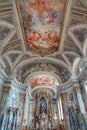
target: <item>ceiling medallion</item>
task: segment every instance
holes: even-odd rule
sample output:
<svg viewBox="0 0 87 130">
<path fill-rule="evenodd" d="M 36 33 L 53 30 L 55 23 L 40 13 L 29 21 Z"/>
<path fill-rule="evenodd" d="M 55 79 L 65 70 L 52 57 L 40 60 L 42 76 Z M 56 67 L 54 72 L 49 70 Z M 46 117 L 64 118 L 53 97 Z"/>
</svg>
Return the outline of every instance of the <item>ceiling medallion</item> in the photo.
<svg viewBox="0 0 87 130">
<path fill-rule="evenodd" d="M 63 20 L 65 9 L 65 5 L 66 0 L 32 0 L 25 0 L 27 1 L 21 0 L 16 0 L 18 11 L 19 16 L 22 30 L 24 38 L 26 50 L 32 53 L 44 55 L 51 53 L 57 50 L 58 50 L 60 40 L 61 36 Z"/>
</svg>

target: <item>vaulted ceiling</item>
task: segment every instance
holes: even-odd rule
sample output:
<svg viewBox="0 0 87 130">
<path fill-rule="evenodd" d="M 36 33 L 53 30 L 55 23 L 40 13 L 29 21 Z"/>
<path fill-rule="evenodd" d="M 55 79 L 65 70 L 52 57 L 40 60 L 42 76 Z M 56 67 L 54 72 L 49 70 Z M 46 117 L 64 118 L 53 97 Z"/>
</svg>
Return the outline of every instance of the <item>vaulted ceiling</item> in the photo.
<svg viewBox="0 0 87 130">
<path fill-rule="evenodd" d="M 80 72 L 79 67 L 80 67 L 79 63 L 84 57 L 86 60 L 87 54 L 87 1 L 85 0 L 66 0 L 67 5 L 64 14 L 64 22 L 63 22 L 61 35 L 60 42 L 58 49 L 44 55 L 40 55 L 40 53 L 33 53 L 30 51 L 26 51 L 25 40 L 23 34 L 23 30 L 24 30 L 21 25 L 20 18 L 20 16 L 17 4 L 18 0 L 17 1 L 13 0 L 0 0 L 0 72 L 3 68 L 3 70 L 7 75 L 7 82 L 9 80 L 15 79 L 17 83 L 24 85 L 24 84 L 26 80 L 27 76 L 33 72 L 41 71 L 49 71 L 58 75 L 60 84 L 62 84 L 66 83 L 71 79 L 73 75 L 75 76 L 79 74 Z"/>
</svg>

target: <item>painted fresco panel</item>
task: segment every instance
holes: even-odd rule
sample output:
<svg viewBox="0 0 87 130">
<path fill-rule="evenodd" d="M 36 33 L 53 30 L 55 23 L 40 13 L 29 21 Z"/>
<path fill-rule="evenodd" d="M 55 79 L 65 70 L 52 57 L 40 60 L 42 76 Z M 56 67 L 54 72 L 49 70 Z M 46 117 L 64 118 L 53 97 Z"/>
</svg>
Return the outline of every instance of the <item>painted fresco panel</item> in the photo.
<svg viewBox="0 0 87 130">
<path fill-rule="evenodd" d="M 64 12 L 65 8 L 65 1 L 67 0 L 25 0 L 27 1 L 21 0 L 17 0 L 18 9 L 21 23 L 22 28 L 25 40 L 25 45 L 27 50 L 33 53 L 37 53 L 44 54 L 50 53 L 58 49 L 59 45 L 60 38 L 62 27 Z"/>
<path fill-rule="evenodd" d="M 40 76 L 32 78 L 30 82 L 32 88 L 36 87 L 37 86 L 50 86 L 54 85 L 54 87 L 57 83 L 57 81 L 54 77 L 45 75 L 40 75 Z"/>
</svg>

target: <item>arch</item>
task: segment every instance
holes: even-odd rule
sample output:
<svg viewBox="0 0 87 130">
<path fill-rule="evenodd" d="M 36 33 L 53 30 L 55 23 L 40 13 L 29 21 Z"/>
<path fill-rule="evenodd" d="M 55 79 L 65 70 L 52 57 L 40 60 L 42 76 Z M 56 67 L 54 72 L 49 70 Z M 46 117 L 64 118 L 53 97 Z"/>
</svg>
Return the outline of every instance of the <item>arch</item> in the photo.
<svg viewBox="0 0 87 130">
<path fill-rule="evenodd" d="M 82 4 L 87 8 L 87 0 L 81 0 Z"/>
<path fill-rule="evenodd" d="M 19 51 L 13 50 L 15 51 L 10 51 L 4 54 L 4 55 L 8 60 L 9 63 L 11 67 L 11 72 L 13 68 L 14 69 L 15 66 L 19 60 L 23 55 L 23 54 L 25 54 L 20 51 Z M 13 56 L 13 58 L 10 58 L 9 54 L 10 55 L 12 56 L 13 55 L 17 55 L 15 54 L 19 54 L 16 60 L 15 60 L 15 64 L 13 66 L 14 61 L 13 63 L 11 60 L 12 59 L 15 57 Z"/>
<path fill-rule="evenodd" d="M 77 38 L 76 38 L 74 33 L 73 32 L 74 30 L 79 29 L 87 29 L 87 24 L 77 24 L 73 26 L 71 26 L 68 30 L 68 34 L 70 37 L 76 44 L 82 53 L 83 53 L 82 47 L 81 46 Z"/>
<path fill-rule="evenodd" d="M 68 60 L 66 54 L 70 54 L 71 53 L 67 51 L 63 53 L 63 56 L 65 60 L 71 69 L 71 67 L 70 62 Z"/>
<path fill-rule="evenodd" d="M 2 69 L 4 72 L 5 73 L 9 76 L 9 75 L 11 71 L 11 67 L 12 67 L 7 57 L 3 56 L 1 58 L 1 62 L 0 62 L 2 66 Z"/>
<path fill-rule="evenodd" d="M 87 38 L 86 38 L 83 48 L 83 55 L 86 56 L 87 56 Z"/>
<path fill-rule="evenodd" d="M 59 76 L 51 72 L 46 72 L 48 71 L 44 72 L 46 71 L 41 71 L 37 72 L 33 72 L 32 74 L 28 75 L 28 76 L 25 80 L 25 85 L 27 82 L 28 86 L 30 84 L 28 83 L 32 78 L 32 77 L 36 75 L 41 75 L 39 74 L 43 75 L 41 74 L 46 74 L 51 76 L 57 79 L 58 83 L 61 84 L 62 82 Z"/>
<path fill-rule="evenodd" d="M 64 52 L 63 54 L 67 61 L 72 71 L 73 72 L 72 68 L 73 64 L 71 65 L 71 64 L 72 63 L 68 60 L 67 55 L 71 56 L 75 56 L 75 58 L 80 57 L 77 53 L 69 51 Z M 73 63 L 73 60 L 72 62 Z"/>
<path fill-rule="evenodd" d="M 22 62 L 17 66 L 16 67 L 14 70 L 14 74 L 16 72 L 17 68 L 21 67 L 26 64 L 29 63 L 29 64 L 35 62 L 40 62 L 38 61 L 42 60 L 40 61 L 45 60 L 50 61 L 48 60 L 53 61 L 50 63 L 54 63 L 65 66 L 70 72 L 71 73 L 72 73 L 71 70 L 68 65 L 64 63 L 60 60 L 59 61 L 56 59 L 45 57 L 42 58 L 42 57 L 38 58 L 33 58 Z"/>
<path fill-rule="evenodd" d="M 73 71 L 73 75 L 76 76 L 77 74 L 78 69 L 78 65 L 81 60 L 80 56 L 79 58 L 78 56 L 74 62 L 72 70 Z"/>
<path fill-rule="evenodd" d="M 4 20 L 0 20 L 0 25 L 6 27 L 10 29 L 10 31 L 7 35 L 3 40 L 2 44 L 1 45 L 1 49 L 0 53 L 2 53 L 3 49 L 8 43 L 9 40 L 13 37 L 16 32 L 16 29 L 14 25 Z"/>
<path fill-rule="evenodd" d="M 59 61 L 55 59 L 51 58 L 43 58 L 39 57 L 41 58 L 34 58 L 24 61 L 17 66 L 16 67 L 13 73 L 13 76 L 14 74 L 17 81 L 18 82 L 24 84 L 26 79 L 28 76 L 29 75 L 32 73 L 39 71 L 39 72 L 42 71 L 46 71 L 50 72 L 49 71 L 53 72 L 53 73 L 58 75 L 63 83 L 68 81 L 70 77 L 71 73 L 72 74 L 71 70 L 68 66 L 68 65 L 64 63 L 59 60 Z M 43 70 L 44 67 L 42 62 L 47 63 L 45 64 L 46 70 Z M 38 68 L 40 64 L 41 66 L 39 67 L 41 67 L 40 71 Z M 67 72 L 67 76 L 63 76 L 66 74 Z M 60 74 L 61 72 L 62 70 L 62 74 Z M 34 66 L 35 68 L 32 67 Z M 21 69 L 24 68 L 26 69 Z M 52 63 L 52 67 L 51 65 Z M 35 66 L 36 64 L 36 68 Z"/>
</svg>

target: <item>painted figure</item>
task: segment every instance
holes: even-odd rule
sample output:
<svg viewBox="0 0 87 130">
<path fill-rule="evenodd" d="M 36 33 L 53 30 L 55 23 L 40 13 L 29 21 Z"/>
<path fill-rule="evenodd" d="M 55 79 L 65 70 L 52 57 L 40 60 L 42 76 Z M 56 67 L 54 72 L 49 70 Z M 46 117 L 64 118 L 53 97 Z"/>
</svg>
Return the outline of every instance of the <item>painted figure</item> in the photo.
<svg viewBox="0 0 87 130">
<path fill-rule="evenodd" d="M 51 1 L 47 0 L 36 0 L 30 1 L 26 0 L 26 2 L 25 2 L 21 0 L 20 2 L 21 8 L 21 12 L 23 15 L 21 16 L 27 16 L 23 18 L 24 24 L 24 29 L 26 36 L 26 38 L 28 50 L 33 51 L 37 51 L 41 53 L 44 53 L 57 48 L 59 46 L 58 42 L 59 43 L 61 27 L 62 20 L 63 16 L 64 4 L 65 0 L 58 0 L 60 1 L 55 0 Z M 25 11 L 24 9 L 25 7 Z M 29 18 L 26 18 L 27 17 Z"/>
</svg>

